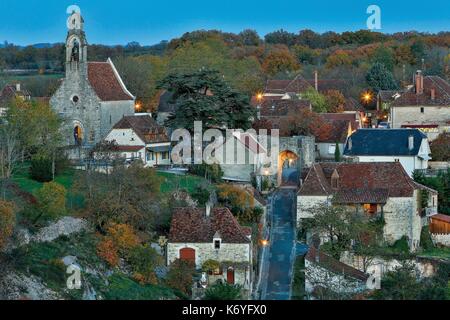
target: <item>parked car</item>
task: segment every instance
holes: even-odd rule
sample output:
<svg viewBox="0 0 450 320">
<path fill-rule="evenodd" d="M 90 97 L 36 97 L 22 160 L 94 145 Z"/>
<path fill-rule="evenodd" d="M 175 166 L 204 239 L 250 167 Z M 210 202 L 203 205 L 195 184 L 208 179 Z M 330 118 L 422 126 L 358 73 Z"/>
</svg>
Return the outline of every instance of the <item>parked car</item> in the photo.
<svg viewBox="0 0 450 320">
<path fill-rule="evenodd" d="M 378 128 L 388 129 L 390 128 L 390 124 L 387 122 L 379 122 L 378 124 Z"/>
</svg>

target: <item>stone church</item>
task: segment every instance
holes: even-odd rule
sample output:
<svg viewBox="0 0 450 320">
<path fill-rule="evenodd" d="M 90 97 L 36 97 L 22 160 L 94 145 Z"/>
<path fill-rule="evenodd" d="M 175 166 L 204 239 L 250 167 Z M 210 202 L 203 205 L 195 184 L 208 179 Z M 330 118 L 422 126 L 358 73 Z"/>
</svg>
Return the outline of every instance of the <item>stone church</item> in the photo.
<svg viewBox="0 0 450 320">
<path fill-rule="evenodd" d="M 80 155 L 79 150 L 88 150 L 106 136 L 110 130 L 122 117 L 134 114 L 135 98 L 127 89 L 110 58 L 105 62 L 90 62 L 87 58 L 88 46 L 84 29 L 84 21 L 79 12 L 74 12 L 68 18 L 67 25 L 69 30 L 66 41 L 66 48 L 65 77 L 57 90 L 50 100 L 50 104 L 53 109 L 64 121 L 64 133 L 68 149 L 73 151 L 68 153 L 71 158 L 76 154 Z"/>
</svg>

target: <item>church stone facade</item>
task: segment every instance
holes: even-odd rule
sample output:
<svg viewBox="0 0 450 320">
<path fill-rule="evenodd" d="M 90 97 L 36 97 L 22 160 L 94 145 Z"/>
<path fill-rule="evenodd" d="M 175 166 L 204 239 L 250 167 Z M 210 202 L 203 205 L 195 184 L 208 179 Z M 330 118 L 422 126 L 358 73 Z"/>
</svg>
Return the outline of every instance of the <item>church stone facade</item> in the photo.
<svg viewBox="0 0 450 320">
<path fill-rule="evenodd" d="M 111 129 L 122 117 L 134 114 L 135 98 L 126 88 L 111 59 L 104 62 L 89 62 L 87 58 L 88 46 L 85 33 L 83 29 L 84 21 L 79 13 L 73 12 L 70 16 L 67 24 L 69 29 L 66 41 L 66 72 L 60 86 L 50 100 L 50 104 L 53 109 L 64 121 L 64 134 L 66 138 L 66 145 L 69 149 L 76 150 L 84 149 L 88 150 L 105 137 Z"/>
</svg>

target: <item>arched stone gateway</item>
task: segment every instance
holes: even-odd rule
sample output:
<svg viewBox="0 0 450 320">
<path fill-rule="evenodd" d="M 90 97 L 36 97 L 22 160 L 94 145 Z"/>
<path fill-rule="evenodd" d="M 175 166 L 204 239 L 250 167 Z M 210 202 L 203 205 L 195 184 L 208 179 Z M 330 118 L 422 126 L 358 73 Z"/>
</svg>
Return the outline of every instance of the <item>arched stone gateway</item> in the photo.
<svg viewBox="0 0 450 320">
<path fill-rule="evenodd" d="M 279 153 L 278 162 L 278 172 L 277 170 L 278 178 L 277 176 L 278 185 L 290 185 L 297 186 L 299 181 L 300 163 L 300 157 L 294 152 L 290 150 L 284 150 Z"/>
</svg>

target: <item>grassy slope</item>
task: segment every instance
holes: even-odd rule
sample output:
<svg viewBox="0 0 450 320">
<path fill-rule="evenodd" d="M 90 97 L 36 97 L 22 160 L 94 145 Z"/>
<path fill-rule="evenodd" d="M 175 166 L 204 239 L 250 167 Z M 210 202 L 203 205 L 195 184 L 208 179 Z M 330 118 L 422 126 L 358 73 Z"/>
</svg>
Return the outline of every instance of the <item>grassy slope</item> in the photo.
<svg viewBox="0 0 450 320">
<path fill-rule="evenodd" d="M 135 299 L 175 299 L 176 296 L 172 290 L 163 286 L 141 285 L 122 273 L 115 271 L 108 277 L 83 273 L 86 267 L 104 272 L 106 267 L 96 254 L 97 237 L 91 233 L 84 233 L 78 235 L 67 237 L 64 236 L 52 242 L 42 243 L 36 243 L 17 249 L 13 252 L 15 269 L 29 275 L 34 275 L 40 278 L 48 287 L 57 292 L 67 299 L 81 299 L 87 280 L 92 288 L 105 299 L 118 299 L 122 300 Z M 67 276 L 66 268 L 62 262 L 62 258 L 69 255 L 76 256 L 79 264 L 82 268 L 82 290 L 67 290 L 66 285 Z"/>
<path fill-rule="evenodd" d="M 192 175 L 178 175 L 170 173 L 158 172 L 158 175 L 164 179 L 161 186 L 161 192 L 165 193 L 173 191 L 177 189 L 177 188 L 186 190 L 190 193 L 194 191 L 197 186 L 207 181 L 204 178 Z"/>
</svg>

